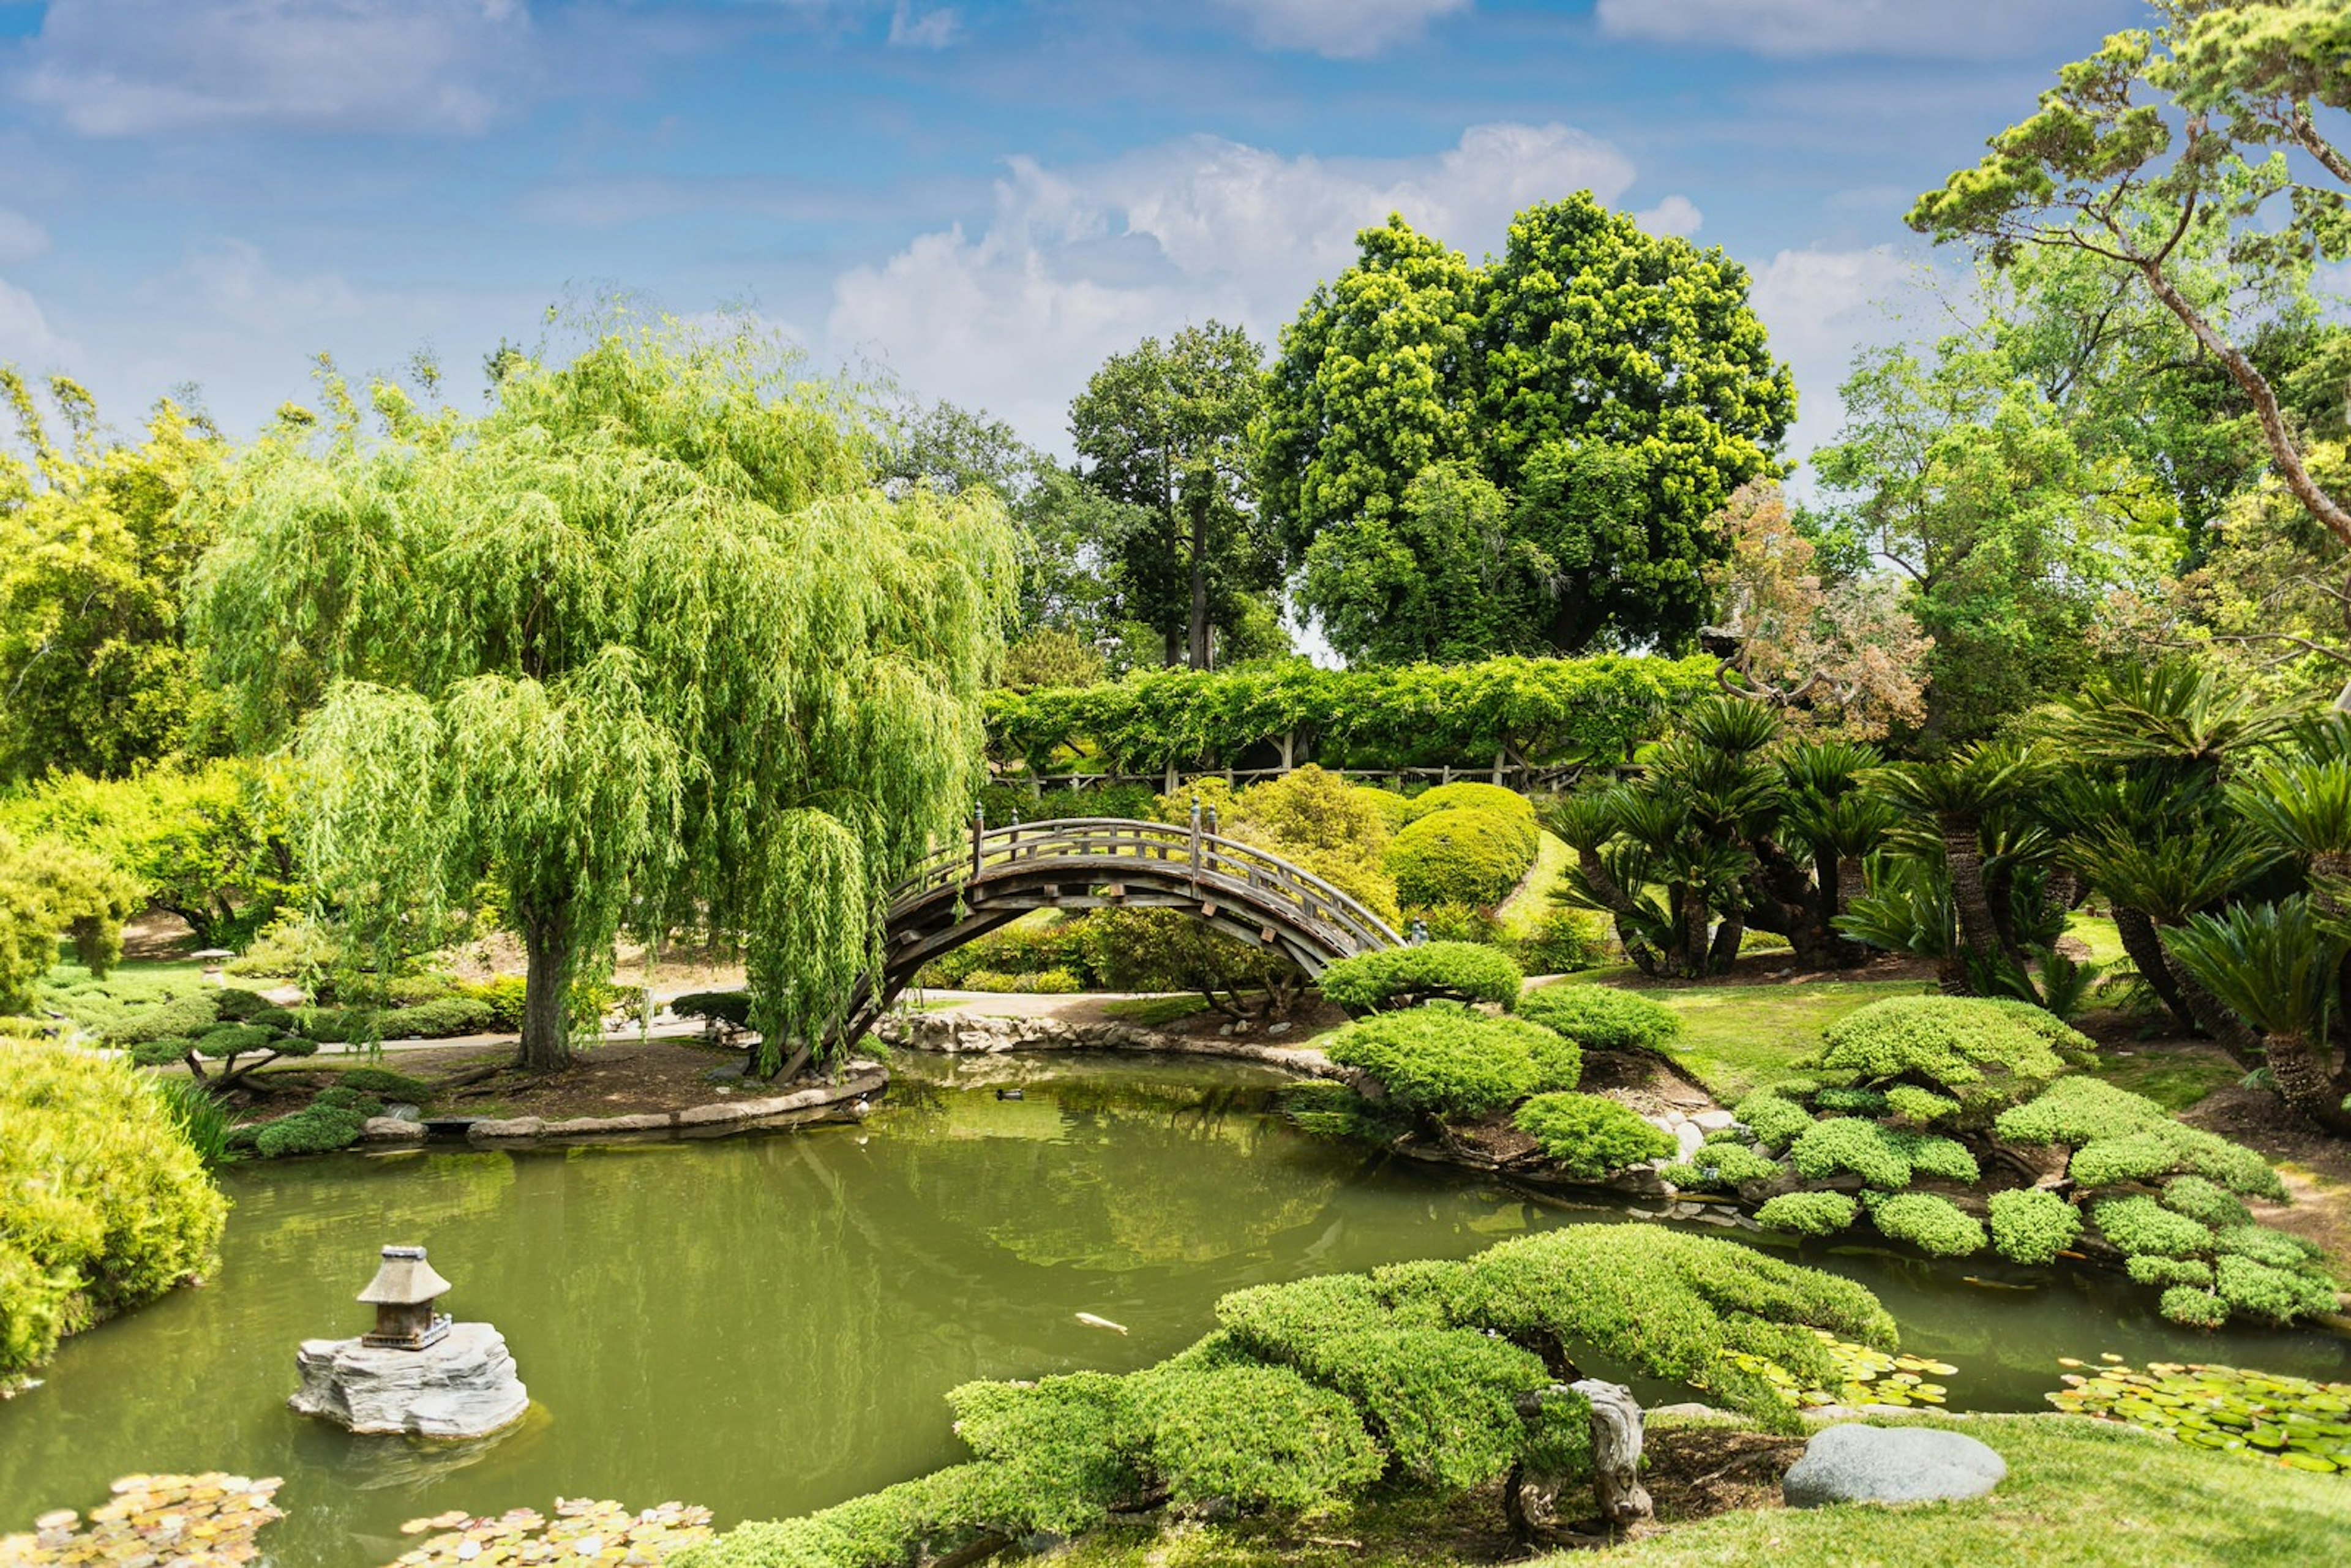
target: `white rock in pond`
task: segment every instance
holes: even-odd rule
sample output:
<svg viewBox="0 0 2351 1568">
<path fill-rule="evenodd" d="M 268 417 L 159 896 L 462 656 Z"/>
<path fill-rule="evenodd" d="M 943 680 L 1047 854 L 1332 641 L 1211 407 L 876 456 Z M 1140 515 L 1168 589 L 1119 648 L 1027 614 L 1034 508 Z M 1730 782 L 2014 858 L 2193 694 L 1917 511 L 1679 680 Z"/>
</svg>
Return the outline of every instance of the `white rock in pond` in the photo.
<svg viewBox="0 0 2351 1568">
<path fill-rule="evenodd" d="M 1999 1454 L 1976 1439 L 1959 1433 L 1923 1427 L 1877 1427 L 1856 1424 L 1830 1427 L 1815 1434 L 1782 1481 L 1783 1498 L 1790 1507 L 1809 1508 L 1841 1502 L 1899 1503 L 1966 1499 L 1987 1495 L 2008 1473 Z"/>
<path fill-rule="evenodd" d="M 1735 1118 L 1729 1110 L 1714 1109 L 1698 1113 L 1689 1120 L 1703 1131 L 1710 1133 L 1726 1129 L 1734 1124 Z"/>
<path fill-rule="evenodd" d="M 434 1437 L 474 1437 L 494 1433 L 518 1419 L 528 1407 L 528 1396 L 501 1333 L 486 1322 L 459 1322 L 438 1343 L 422 1351 L 369 1347 L 360 1339 L 305 1341 L 297 1354 L 301 1385 L 287 1403 L 298 1413 L 330 1420 L 356 1433 L 399 1433 Z"/>
<path fill-rule="evenodd" d="M 1678 1141 L 1680 1156 L 1685 1161 L 1691 1158 L 1704 1146 L 1705 1137 L 1703 1131 L 1693 1123 L 1685 1122 L 1671 1130 Z"/>
</svg>

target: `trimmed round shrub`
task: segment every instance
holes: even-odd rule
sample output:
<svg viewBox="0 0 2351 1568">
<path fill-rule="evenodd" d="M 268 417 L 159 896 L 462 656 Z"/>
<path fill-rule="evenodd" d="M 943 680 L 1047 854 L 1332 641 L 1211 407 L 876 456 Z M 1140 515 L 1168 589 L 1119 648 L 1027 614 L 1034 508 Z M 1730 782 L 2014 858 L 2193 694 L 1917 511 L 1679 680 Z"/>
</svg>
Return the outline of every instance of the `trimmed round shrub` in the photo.
<svg viewBox="0 0 2351 1568">
<path fill-rule="evenodd" d="M 1392 1100 L 1405 1109 L 1437 1117 L 1478 1117 L 1503 1108 L 1545 1087 L 1571 1087 L 1582 1065 L 1572 1043 L 1539 1027 L 1513 1019 L 1491 1019 L 1458 1004 L 1433 1003 L 1405 1011 L 1376 1015 L 1349 1026 L 1332 1038 L 1325 1051 L 1334 1062 L 1361 1070 L 1378 1081 Z"/>
<path fill-rule="evenodd" d="M 100 1038 L 107 1046 L 127 1048 L 165 1037 L 195 1037 L 205 1033 L 218 1019 L 217 998 L 227 992 L 209 990 L 173 998 L 133 1015 L 104 1030 Z"/>
<path fill-rule="evenodd" d="M 2269 1266 L 2242 1256 L 2224 1255 L 2215 1260 L 2216 1291 L 2234 1313 L 2249 1314 L 2284 1325 L 2301 1317 L 2335 1312 L 2338 1294 L 2331 1280 Z"/>
<path fill-rule="evenodd" d="M 2191 1175 L 2175 1177 L 2165 1186 L 2161 1200 L 2165 1207 L 2219 1230 L 2251 1224 L 2251 1212 L 2224 1188 L 2204 1177 Z"/>
<path fill-rule="evenodd" d="M 2095 1139 L 2115 1137 L 2170 1123 L 2171 1116 L 2157 1103 L 2089 1076 L 2063 1076 L 2030 1102 L 2001 1113 L 1994 1128 L 2003 1142 L 2079 1147 Z"/>
<path fill-rule="evenodd" d="M 1628 1108 L 1604 1097 L 1572 1093 L 1546 1093 L 1536 1096 L 1519 1108 L 1514 1120 L 1517 1128 L 1536 1140 L 1548 1158 L 1570 1176 L 1596 1180 L 1614 1172 L 1673 1155 L 1679 1149 L 1677 1140 Z"/>
<path fill-rule="evenodd" d="M 1176 1502 L 1190 1504 L 1223 1499 L 1241 1507 L 1307 1508 L 1374 1481 L 1384 1469 L 1384 1457 L 1343 1395 L 1314 1385 L 1287 1368 L 1237 1364 L 1204 1371 L 1156 1369 L 1138 1375 L 1140 1401 L 1149 1409 L 1151 1458 Z"/>
<path fill-rule="evenodd" d="M 2291 1234 L 2256 1224 L 2247 1223 L 2217 1229 L 2214 1249 L 2217 1254 L 2241 1256 L 2270 1267 L 2293 1270 L 2305 1270 L 2323 1255 L 2317 1245 Z"/>
<path fill-rule="evenodd" d="M 1395 883 L 1399 901 L 1407 907 L 1458 903 L 1487 908 L 1503 902 L 1534 862 L 1534 849 L 1517 824 L 1489 811 L 1454 809 L 1437 811 L 1411 822 L 1390 841 L 1382 862 Z"/>
<path fill-rule="evenodd" d="M 2104 1201 L 2095 1206 L 2094 1218 L 2107 1240 L 2126 1256 L 2150 1254 L 2176 1258 L 2190 1257 L 2210 1251 L 2215 1240 L 2212 1231 L 2204 1225 L 2162 1207 L 2154 1198 L 2141 1196 Z"/>
<path fill-rule="evenodd" d="M 1800 1235 L 1817 1237 L 1838 1233 L 1851 1227 L 1860 1207 L 1853 1197 L 1838 1192 L 1815 1191 L 1785 1194 L 1768 1200 L 1757 1210 L 1755 1218 L 1764 1228 Z"/>
<path fill-rule="evenodd" d="M 1603 961 L 1608 939 L 1597 916 L 1587 911 L 1554 904 L 1543 909 L 1510 944 L 1522 969 L 1531 975 L 1557 975 L 1593 967 Z"/>
<path fill-rule="evenodd" d="M 2177 1285 L 2166 1290 L 2161 1296 L 2159 1305 L 2162 1315 L 2172 1322 L 2192 1328 L 2216 1330 L 2225 1325 L 2231 1314 L 2229 1304 L 2212 1291 L 2188 1285 Z"/>
<path fill-rule="evenodd" d="M 2094 1139 L 2077 1148 L 2069 1163 L 2069 1173 L 2083 1186 L 2096 1187 L 2132 1182 L 2152 1182 L 2175 1173 L 2200 1175 L 2234 1192 L 2283 1199 L 2283 1185 L 2268 1160 L 2257 1152 L 2207 1132 L 2168 1120 L 2122 1136 Z"/>
<path fill-rule="evenodd" d="M 306 1109 L 261 1124 L 252 1130 L 255 1149 L 265 1158 L 336 1152 L 355 1144 L 366 1120 L 381 1113 L 381 1103 L 351 1088 L 340 1086 L 322 1092 Z"/>
<path fill-rule="evenodd" d="M 478 998 L 466 996 L 444 996 L 435 999 L 393 1009 L 379 1015 L 376 1021 L 382 1039 L 439 1039 L 489 1031 L 493 1021 L 492 1008 Z"/>
<path fill-rule="evenodd" d="M 204 1057 L 217 1059 L 249 1053 L 267 1048 L 277 1035 L 270 1030 L 251 1025 L 232 1024 L 215 1028 L 198 1037 L 195 1041 L 196 1051 Z"/>
<path fill-rule="evenodd" d="M 1497 1003 L 1507 1009 L 1516 1004 L 1524 976 L 1517 964 L 1500 950 L 1480 944 L 1437 941 L 1419 946 L 1373 951 L 1339 961 L 1327 967 L 1319 983 L 1325 998 L 1356 1015 L 1437 998 Z"/>
<path fill-rule="evenodd" d="M 2014 1189 L 1993 1194 L 1988 1201 L 1993 1244 L 2001 1256 L 2020 1264 L 2047 1264 L 2073 1244 L 2082 1231 L 2083 1220 L 2073 1206 L 2053 1193 L 2037 1189 Z"/>
<path fill-rule="evenodd" d="M 1377 815 L 1388 835 L 1392 836 L 1412 820 L 1414 801 L 1390 790 L 1369 785 L 1350 785 L 1350 796 L 1364 804 Z"/>
<path fill-rule="evenodd" d="M 1841 1118 L 1817 1123 L 1795 1140 L 1789 1152 L 1796 1171 L 1808 1178 L 1821 1181 L 1845 1170 L 1861 1176 L 1870 1186 L 1890 1192 L 1907 1186 L 1917 1174 L 1972 1185 L 1981 1175 L 1973 1156 L 1957 1141 L 1884 1126 L 1863 1118 Z"/>
<path fill-rule="evenodd" d="M 1407 824 L 1449 809 L 1487 812 L 1510 824 L 1519 836 L 1531 861 L 1539 852 L 1541 829 L 1531 802 L 1513 790 L 1489 783 L 1458 782 L 1432 789 L 1408 800 Z"/>
<path fill-rule="evenodd" d="M 2033 1095 L 2067 1067 L 2046 1029 L 2022 1017 L 2015 1008 L 1980 998 L 1919 996 L 1889 998 L 1855 1010 L 1824 1030 L 1819 1065 L 1831 1071 L 1851 1074 L 1869 1086 L 1889 1086 L 1902 1079 L 1959 1101 L 1965 1113 L 1982 1119 Z M 2086 1037 L 2078 1037 L 2083 1052 L 2092 1049 Z"/>
<path fill-rule="evenodd" d="M 1871 1218 L 1880 1232 L 1889 1238 L 1907 1242 L 1936 1257 L 1961 1257 L 1979 1251 L 1987 1244 L 1983 1226 L 1946 1199 L 1931 1194 L 1907 1193 L 1887 1198 L 1876 1206 Z"/>
<path fill-rule="evenodd" d="M 1708 1143 L 1687 1161 L 1664 1168 L 1659 1175 L 1678 1188 L 1689 1190 L 1729 1190 L 1747 1182 L 1771 1180 L 1782 1172 L 1779 1164 L 1736 1142 Z"/>
<path fill-rule="evenodd" d="M 1586 1049 L 1665 1051 L 1683 1031 L 1682 1019 L 1670 1009 L 1650 998 L 1604 986 L 1569 983 L 1543 987 L 1526 993 L 1518 1003 L 1520 1015 L 1582 1043 Z"/>
<path fill-rule="evenodd" d="M 685 993 L 669 1003 L 671 1013 L 680 1018 L 697 1018 L 739 1029 L 747 1028 L 752 1003 L 748 990 Z"/>
<path fill-rule="evenodd" d="M 516 1032 L 521 1029 L 527 991 L 527 980 L 524 977 L 505 976 L 476 983 L 459 985 L 458 993 L 481 1002 L 489 1011 L 488 1028 L 500 1032 Z"/>
<path fill-rule="evenodd" d="M 1923 1126 L 1958 1115 L 1962 1107 L 1957 1100 L 1909 1084 L 1897 1084 L 1885 1093 L 1886 1110 L 1893 1114 Z"/>
<path fill-rule="evenodd" d="M 1734 1116 L 1752 1132 L 1759 1142 L 1768 1148 L 1785 1148 L 1815 1124 L 1813 1118 L 1798 1103 L 1770 1089 L 1750 1095 L 1734 1108 Z"/>
<path fill-rule="evenodd" d="M 1885 1115 L 1888 1110 L 1888 1096 L 1884 1092 L 1874 1090 L 1847 1087 L 1829 1087 L 1818 1091 L 1813 1097 L 1813 1106 L 1817 1112 L 1873 1117 Z"/>
<path fill-rule="evenodd" d="M 0 1375 L 21 1371 L 47 1359 L 62 1334 L 153 1298 L 214 1266 L 227 1207 L 178 1122 L 145 1077 L 127 1063 L 62 1045 L 0 1040 Z"/>
<path fill-rule="evenodd" d="M 214 1016 L 224 1022 L 246 1022 L 255 1020 L 258 1015 L 271 1009 L 271 1005 L 257 993 L 241 988 L 224 987 L 214 998 Z"/>
<path fill-rule="evenodd" d="M 420 1101 L 430 1097 L 434 1086 L 425 1082 L 391 1070 L 373 1067 L 361 1067 L 340 1071 L 337 1085 L 367 1095 L 386 1096 L 403 1101 Z"/>
<path fill-rule="evenodd" d="M 164 1037 L 133 1045 L 129 1048 L 130 1059 L 139 1066 L 156 1067 L 182 1061 L 195 1047 L 194 1040 L 183 1037 Z"/>
<path fill-rule="evenodd" d="M 2133 1281 L 2141 1284 L 2158 1287 L 2189 1286 L 2208 1290 L 2214 1281 L 2210 1264 L 2197 1259 L 2179 1259 L 2143 1253 L 2126 1260 L 2126 1272 Z"/>
</svg>

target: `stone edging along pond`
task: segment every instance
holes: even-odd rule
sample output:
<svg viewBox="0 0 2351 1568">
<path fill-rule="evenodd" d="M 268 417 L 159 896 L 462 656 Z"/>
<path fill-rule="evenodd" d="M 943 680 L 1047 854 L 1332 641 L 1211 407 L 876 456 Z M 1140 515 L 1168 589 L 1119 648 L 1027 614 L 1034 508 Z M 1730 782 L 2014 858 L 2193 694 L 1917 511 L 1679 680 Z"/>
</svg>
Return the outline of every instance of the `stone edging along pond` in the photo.
<svg viewBox="0 0 2351 1568">
<path fill-rule="evenodd" d="M 590 1141 L 652 1134 L 666 1136 L 712 1136 L 760 1128 L 786 1126 L 841 1113 L 862 1114 L 865 1103 L 886 1089 L 890 1074 L 878 1061 L 853 1061 L 841 1080 L 772 1096 L 719 1101 L 678 1111 L 556 1120 L 535 1117 L 476 1120 L 465 1128 L 465 1141 L 471 1145 L 512 1147 L 548 1142 Z M 360 1143 L 377 1148 L 422 1144 L 429 1137 L 425 1124 L 379 1117 L 364 1124 Z"/>
</svg>

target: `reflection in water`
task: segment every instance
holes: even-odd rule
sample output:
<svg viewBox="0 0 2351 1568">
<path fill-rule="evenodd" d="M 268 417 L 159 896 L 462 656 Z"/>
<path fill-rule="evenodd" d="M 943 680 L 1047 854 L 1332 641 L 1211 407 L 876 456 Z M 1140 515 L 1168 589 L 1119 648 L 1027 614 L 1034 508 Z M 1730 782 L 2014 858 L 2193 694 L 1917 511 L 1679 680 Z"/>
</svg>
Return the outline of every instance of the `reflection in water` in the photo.
<svg viewBox="0 0 2351 1568">
<path fill-rule="evenodd" d="M 401 1520 L 458 1507 L 481 1514 L 579 1495 L 707 1503 L 722 1524 L 817 1508 L 956 1458 L 941 1395 L 963 1380 L 1148 1364 L 1206 1333 L 1216 1296 L 1244 1285 L 1419 1257 L 1459 1257 L 1527 1229 L 1616 1218 L 1551 1207 L 1454 1176 L 1367 1164 L 1360 1152 L 1300 1138 L 1266 1112 L 1272 1076 L 1226 1064 L 903 1060 L 891 1101 L 864 1125 L 735 1140 L 570 1152 L 345 1156 L 232 1171 L 233 1214 L 221 1278 L 68 1343 L 40 1388 L 0 1406 L 0 1531 L 24 1528 L 40 1509 L 95 1503 L 115 1475 L 158 1469 L 286 1475 L 273 1554 L 281 1564 L 378 1563 L 398 1554 Z M 2348 1365 L 2341 1343 L 2320 1335 L 2190 1336 L 2164 1325 L 2128 1286 L 1969 1264 L 1984 1280 L 2043 1285 L 2023 1292 L 1960 1285 L 1956 1270 L 1869 1256 L 1805 1253 L 1877 1289 L 1904 1325 L 1906 1346 L 1959 1364 L 1953 1404 L 2034 1408 L 2060 1354 L 2221 1360 L 2339 1379 Z M 353 1437 L 285 1411 L 300 1338 L 356 1333 L 366 1314 L 352 1301 L 385 1241 L 423 1242 L 455 1286 L 449 1306 L 503 1330 L 535 1402 L 525 1426 L 488 1444 L 447 1447 Z M 1082 1311 L 1128 1326 L 1124 1338 L 1079 1323 Z"/>
</svg>

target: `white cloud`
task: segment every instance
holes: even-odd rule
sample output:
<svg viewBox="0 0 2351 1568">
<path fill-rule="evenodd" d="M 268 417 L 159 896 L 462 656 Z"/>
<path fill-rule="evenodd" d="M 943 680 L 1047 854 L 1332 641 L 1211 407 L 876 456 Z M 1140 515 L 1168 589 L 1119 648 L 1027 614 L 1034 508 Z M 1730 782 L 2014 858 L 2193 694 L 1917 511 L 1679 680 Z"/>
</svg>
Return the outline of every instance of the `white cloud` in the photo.
<svg viewBox="0 0 2351 1568">
<path fill-rule="evenodd" d="M 5 208 L 0 208 L 0 265 L 33 260 L 47 253 L 51 246 L 50 235 L 39 224 L 23 214 Z"/>
<path fill-rule="evenodd" d="M 960 35 L 959 13 L 948 6 L 918 13 L 909 0 L 899 0 L 893 15 L 887 40 L 892 47 L 939 49 L 949 47 Z"/>
<path fill-rule="evenodd" d="M 1800 456 L 1836 438 L 1844 419 L 1838 392 L 1858 349 L 1899 340 L 1906 331 L 1887 308 L 1916 285 L 1920 267 L 1886 245 L 1858 250 L 1783 250 L 1754 273 L 1750 302 L 1769 330 L 1771 350 L 1792 366 L 1799 392 L 1799 418 L 1786 450 Z"/>
<path fill-rule="evenodd" d="M 519 68 L 531 24 L 524 0 L 52 0 L 15 88 L 23 99 L 47 107 L 85 136 L 126 136 L 221 126 L 275 124 L 332 130 L 477 133 L 488 126 Z"/>
<path fill-rule="evenodd" d="M 1729 48 L 1781 57 L 1859 54 L 1926 57 L 1996 57 L 2027 48 L 2087 13 L 2119 12 L 2116 0 L 1597 0 L 1596 16 L 1604 34 L 1668 44 Z"/>
<path fill-rule="evenodd" d="M 1502 124 L 1469 128 L 1456 146 L 1430 156 L 1383 159 L 1291 157 L 1207 136 L 1165 144 L 1102 164 L 1057 171 L 1018 158 L 997 187 L 994 214 L 976 235 L 961 225 L 921 235 L 881 266 L 858 267 L 837 277 L 827 336 L 837 354 L 878 354 L 918 392 L 987 408 L 1040 443 L 1061 444 L 1066 401 L 1107 354 L 1209 315 L 1248 326 L 1264 341 L 1294 313 L 1314 285 L 1352 263 L 1354 234 L 1395 213 L 1474 256 L 1500 245 L 1513 213 L 1584 188 L 1613 203 L 1633 181 L 1632 164 L 1613 146 L 1567 127 Z"/>
<path fill-rule="evenodd" d="M 1634 216 L 1642 228 L 1653 234 L 1688 237 L 1697 234 L 1703 225 L 1703 214 L 1693 203 L 1681 194 L 1669 194 L 1654 206 L 1635 213 Z"/>
<path fill-rule="evenodd" d="M 1257 40 L 1268 47 L 1310 51 L 1330 57 L 1353 59 L 1371 57 L 1392 45 L 1417 36 L 1430 21 L 1468 11 L 1472 0 L 1222 0 L 1227 9 L 1246 14 Z"/>
<path fill-rule="evenodd" d="M 366 316 L 367 304 L 340 275 L 329 273 L 291 277 L 272 269 L 256 246 L 233 239 L 215 242 L 193 250 L 179 268 L 138 291 L 147 299 L 187 303 L 215 320 L 256 335 L 312 338 L 315 329 Z"/>
<path fill-rule="evenodd" d="M 0 364 L 14 364 L 35 375 L 79 358 L 78 346 L 54 330 L 38 303 L 30 293 L 0 278 Z"/>
</svg>

